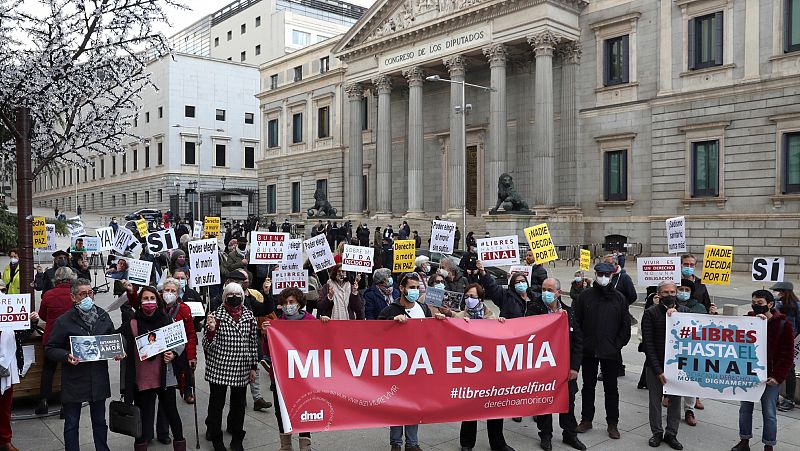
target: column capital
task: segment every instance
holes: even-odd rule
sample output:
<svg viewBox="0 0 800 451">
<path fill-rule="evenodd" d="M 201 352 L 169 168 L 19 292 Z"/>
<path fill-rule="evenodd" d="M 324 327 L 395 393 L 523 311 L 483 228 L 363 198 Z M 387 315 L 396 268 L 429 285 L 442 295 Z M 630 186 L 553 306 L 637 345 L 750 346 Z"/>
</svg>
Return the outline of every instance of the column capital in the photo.
<svg viewBox="0 0 800 451">
<path fill-rule="evenodd" d="M 408 80 L 409 86 L 420 86 L 423 84 L 425 75 L 423 69 L 420 67 L 411 67 L 402 71 L 402 75 Z"/>
<path fill-rule="evenodd" d="M 540 56 L 552 56 L 555 46 L 560 42 L 561 38 L 548 29 L 537 34 L 527 38 L 528 43 L 532 46 L 537 57 Z"/>
<path fill-rule="evenodd" d="M 558 53 L 565 63 L 578 64 L 582 53 L 582 47 L 580 42 L 576 41 L 565 41 L 558 47 Z"/>
<path fill-rule="evenodd" d="M 364 87 L 359 83 L 352 83 L 345 86 L 345 90 L 347 94 L 350 101 L 354 101 L 356 100 L 360 101 L 363 97 L 364 93 Z"/>
<path fill-rule="evenodd" d="M 382 74 L 375 76 L 372 80 L 372 82 L 375 86 L 378 94 L 383 94 L 390 93 L 392 88 L 392 84 L 391 79 L 388 75 Z"/>
<path fill-rule="evenodd" d="M 484 55 L 489 61 L 491 67 L 500 66 L 505 66 L 508 54 L 506 46 L 502 43 L 494 43 L 484 48 L 483 47 L 482 51 Z"/>
<path fill-rule="evenodd" d="M 448 58 L 443 59 L 443 63 L 447 68 L 451 76 L 461 76 L 465 75 L 466 59 L 463 55 L 455 55 Z"/>
</svg>

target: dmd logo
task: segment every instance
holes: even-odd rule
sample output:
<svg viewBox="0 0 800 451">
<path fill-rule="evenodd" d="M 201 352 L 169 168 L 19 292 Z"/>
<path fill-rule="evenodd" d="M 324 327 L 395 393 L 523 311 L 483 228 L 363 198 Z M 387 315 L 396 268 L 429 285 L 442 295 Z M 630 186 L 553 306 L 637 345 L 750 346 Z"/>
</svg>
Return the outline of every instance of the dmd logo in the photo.
<svg viewBox="0 0 800 451">
<path fill-rule="evenodd" d="M 324 420 L 324 411 L 320 410 L 319 412 L 311 412 L 305 411 L 301 414 L 300 418 L 301 422 L 315 422 Z"/>
</svg>

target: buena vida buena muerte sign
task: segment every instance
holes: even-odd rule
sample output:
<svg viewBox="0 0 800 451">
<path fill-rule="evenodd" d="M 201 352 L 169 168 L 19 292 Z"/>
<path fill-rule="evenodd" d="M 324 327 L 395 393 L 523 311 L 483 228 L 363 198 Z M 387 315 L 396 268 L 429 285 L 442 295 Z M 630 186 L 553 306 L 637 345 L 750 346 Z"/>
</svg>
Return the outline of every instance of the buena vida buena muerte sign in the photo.
<svg viewBox="0 0 800 451">
<path fill-rule="evenodd" d="M 421 63 L 428 60 L 440 58 L 482 45 L 491 42 L 491 30 L 489 26 L 481 26 L 456 32 L 427 41 L 420 42 L 404 49 L 385 53 L 379 56 L 379 70 L 396 69 Z"/>
</svg>

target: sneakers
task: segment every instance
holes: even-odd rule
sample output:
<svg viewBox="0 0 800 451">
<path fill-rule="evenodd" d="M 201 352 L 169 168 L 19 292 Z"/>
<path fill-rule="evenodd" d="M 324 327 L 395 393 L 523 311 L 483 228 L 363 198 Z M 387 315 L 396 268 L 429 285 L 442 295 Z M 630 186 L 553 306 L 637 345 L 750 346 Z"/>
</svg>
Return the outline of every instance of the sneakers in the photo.
<svg viewBox="0 0 800 451">
<path fill-rule="evenodd" d="M 732 448 L 731 447 L 731 451 L 750 451 L 749 443 L 749 439 L 741 439 L 739 443 Z"/>
<path fill-rule="evenodd" d="M 253 409 L 255 411 L 261 411 L 268 408 L 272 406 L 272 403 L 268 402 L 262 398 L 260 398 L 255 401 L 254 400 Z"/>
<path fill-rule="evenodd" d="M 784 399 L 783 401 L 778 404 L 777 409 L 780 411 L 785 412 L 793 410 L 795 406 L 793 401 L 787 400 L 789 399 Z"/>
<path fill-rule="evenodd" d="M 695 426 L 697 425 L 697 421 L 693 412 L 693 411 L 689 410 L 685 412 L 685 420 L 688 426 Z"/>
<path fill-rule="evenodd" d="M 580 424 L 577 426 L 576 431 L 579 433 L 584 433 L 593 428 L 592 423 L 591 421 L 581 420 Z"/>
<path fill-rule="evenodd" d="M 609 437 L 613 439 L 620 439 L 621 436 L 616 424 L 609 424 L 607 428 L 607 432 Z"/>
<path fill-rule="evenodd" d="M 663 441 L 671 447 L 672 449 L 677 450 L 683 450 L 683 445 L 677 440 L 676 436 L 667 434 L 668 435 L 664 435 Z"/>
</svg>

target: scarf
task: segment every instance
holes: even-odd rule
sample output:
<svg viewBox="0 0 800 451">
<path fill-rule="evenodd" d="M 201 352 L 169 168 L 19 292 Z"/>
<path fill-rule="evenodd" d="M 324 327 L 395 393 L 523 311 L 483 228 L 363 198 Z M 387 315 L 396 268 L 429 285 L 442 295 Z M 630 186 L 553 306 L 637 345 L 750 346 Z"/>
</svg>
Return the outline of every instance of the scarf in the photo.
<svg viewBox="0 0 800 451">
<path fill-rule="evenodd" d="M 329 284 L 329 290 L 333 290 L 334 297 L 333 300 L 333 307 L 331 319 L 338 320 L 346 320 L 350 319 L 348 309 L 349 293 L 351 290 L 351 285 L 349 281 L 342 284 L 335 282 Z"/>
<path fill-rule="evenodd" d="M 298 310 L 298 313 L 294 315 L 289 315 L 283 314 L 283 319 L 288 320 L 302 320 L 305 316 L 305 311 L 301 309 L 302 310 Z"/>
<path fill-rule="evenodd" d="M 136 311 L 135 318 L 137 321 L 137 326 L 139 335 L 161 328 L 165 321 L 165 313 L 161 310 L 157 309 L 152 316 L 146 316 L 142 310 Z"/>
<path fill-rule="evenodd" d="M 81 319 L 86 323 L 90 330 L 92 330 L 94 325 L 98 319 L 99 315 L 97 311 L 97 308 L 94 304 L 89 311 L 85 312 L 77 306 L 74 307 L 78 312 Z"/>
<path fill-rule="evenodd" d="M 474 309 L 470 308 L 467 307 L 467 311 L 471 319 L 483 319 L 484 317 L 484 306 L 483 302 L 479 302 Z"/>
<path fill-rule="evenodd" d="M 243 311 L 243 305 L 241 304 L 236 307 L 232 307 L 226 303 L 223 302 L 223 306 L 228 314 L 231 316 L 234 322 L 238 323 L 242 315 Z"/>
</svg>

